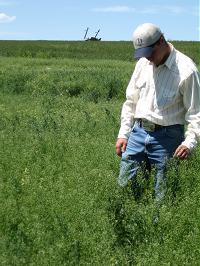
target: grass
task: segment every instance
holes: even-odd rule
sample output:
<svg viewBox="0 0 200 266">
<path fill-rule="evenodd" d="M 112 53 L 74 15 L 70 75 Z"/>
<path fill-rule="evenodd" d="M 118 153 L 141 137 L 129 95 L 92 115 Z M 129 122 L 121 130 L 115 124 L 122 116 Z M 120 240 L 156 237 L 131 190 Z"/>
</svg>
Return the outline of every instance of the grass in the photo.
<svg viewBox="0 0 200 266">
<path fill-rule="evenodd" d="M 5 242 L 6 254 L 1 252 L 8 258 L 14 256 L 20 265 L 25 257 L 25 264 L 33 255 L 33 261 L 41 257 L 41 246 L 44 251 L 44 260 L 41 265 L 52 256 L 56 257 L 58 264 L 62 265 L 63 260 L 62 256 L 66 257 L 66 263 L 78 259 L 73 257 L 79 245 L 85 254 L 90 253 L 96 253 L 102 246 L 107 245 L 104 238 L 100 241 L 102 225 L 106 228 L 107 215 L 101 203 L 106 197 L 104 193 L 112 188 L 110 182 L 115 183 L 113 167 L 117 162 L 112 149 L 114 137 L 114 133 L 111 127 L 106 110 L 113 108 L 104 104 L 96 108 L 95 104 L 87 104 L 75 99 L 70 100 L 64 99 L 46 99 L 45 103 L 39 100 L 30 100 L 28 105 L 24 103 L 20 101 L 6 117 L 7 122 L 1 138 L 2 163 L 1 174 L 3 178 L 1 197 L 5 207 L 2 216 L 2 223 L 5 227 L 3 233 L 6 237 Z M 104 161 L 104 152 L 109 157 L 114 159 L 113 163 Z M 16 96 L 12 98 L 13 106 L 18 102 Z M 29 114 L 21 114 L 29 105 Z M 108 126 L 103 135 L 103 123 Z M 93 217 L 100 220 L 99 224 L 93 221 Z M 99 163 L 101 163 L 103 171 L 99 171 Z M 110 179 L 108 183 L 104 183 L 106 179 Z M 31 101 L 33 110 L 30 108 Z M 97 140 L 91 142 L 93 138 Z M 54 249 L 58 245 L 57 251 Z M 107 139 L 105 133 L 108 133 Z M 91 115 L 95 110 L 95 114 Z M 107 147 L 105 150 L 105 142 Z M 12 259 L 9 263 L 13 263 Z"/>
<path fill-rule="evenodd" d="M 1 91 L 5 93 L 10 93 L 19 94 L 23 93 L 34 95 L 56 95 L 79 96 L 84 97 L 96 102 L 100 99 L 108 100 L 114 97 L 124 98 L 124 88 L 127 84 L 127 80 L 131 74 L 132 68 L 132 64 L 121 61 L 116 61 L 101 59 L 103 60 L 94 60 L 54 59 L 4 58 L 1 61 L 2 69 L 0 73 L 1 80 L 0 78 Z"/>
<path fill-rule="evenodd" d="M 0 56 L 12 57 L 35 58 L 42 58 L 46 59 L 55 58 L 61 59 L 65 58 L 76 59 L 78 60 L 83 59 L 87 60 L 90 59 L 94 60 L 96 59 L 117 60 L 133 62 L 133 45 L 131 41 L 109 41 L 94 42 L 76 41 L 0 41 Z M 170 41 L 176 48 L 185 53 L 189 56 L 199 65 L 199 42 L 189 41 Z"/>
<path fill-rule="evenodd" d="M 134 66 L 129 60 L 121 59 L 127 55 L 119 54 L 119 58 L 106 58 L 106 53 L 124 45 L 124 52 L 130 43 L 111 43 L 109 49 L 105 51 L 101 59 L 93 59 L 90 52 L 87 59 L 85 54 L 83 59 L 69 58 L 59 58 L 61 51 L 60 43 L 53 49 L 52 43 L 44 42 L 42 47 L 48 46 L 40 56 L 36 56 L 39 52 L 41 43 L 36 42 L 34 47 L 27 43 L 27 48 L 34 56 L 19 56 L 18 51 L 23 48 L 24 42 L 18 42 L 16 57 L 10 54 L 14 44 L 10 42 L 1 59 L 0 100 L 0 174 L 1 178 L 0 189 L 1 214 L 0 219 L 0 265 L 136 265 L 200 265 L 200 232 L 199 212 L 200 200 L 199 170 L 200 164 L 199 147 L 188 161 L 180 162 L 178 175 L 176 169 L 176 162 L 170 162 L 168 175 L 168 192 L 164 203 L 159 210 L 153 199 L 153 172 L 149 184 L 140 178 L 141 198 L 135 198 L 130 187 L 123 189 L 119 188 L 116 181 L 119 169 L 119 159 L 115 154 L 115 141 L 118 133 L 120 113 L 126 86 Z M 96 43 L 94 53 L 102 49 L 103 43 Z M 58 55 L 47 58 L 45 53 L 50 50 Z M 86 43 L 78 43 L 74 51 L 79 49 Z M 154 224 L 154 217 L 159 213 L 159 222 Z M 9 56 L 5 57 L 6 50 Z"/>
</svg>

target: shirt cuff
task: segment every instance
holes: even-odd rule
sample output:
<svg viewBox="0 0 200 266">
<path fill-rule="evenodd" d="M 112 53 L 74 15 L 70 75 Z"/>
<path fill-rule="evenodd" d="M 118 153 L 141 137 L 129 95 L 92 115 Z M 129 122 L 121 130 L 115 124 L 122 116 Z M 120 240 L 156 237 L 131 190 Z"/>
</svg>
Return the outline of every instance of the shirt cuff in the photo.
<svg viewBox="0 0 200 266">
<path fill-rule="evenodd" d="M 128 139 L 130 134 L 119 134 L 117 138 L 120 139 L 118 138 Z"/>
<path fill-rule="evenodd" d="M 197 141 L 194 139 L 192 140 L 188 138 L 186 138 L 182 143 L 182 145 L 186 146 L 191 152 L 197 145 Z"/>
</svg>

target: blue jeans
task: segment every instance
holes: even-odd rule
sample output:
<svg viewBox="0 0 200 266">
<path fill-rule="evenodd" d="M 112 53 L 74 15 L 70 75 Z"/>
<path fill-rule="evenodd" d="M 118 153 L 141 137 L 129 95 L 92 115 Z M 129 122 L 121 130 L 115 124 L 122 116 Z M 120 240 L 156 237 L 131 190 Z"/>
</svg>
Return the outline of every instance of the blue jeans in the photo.
<svg viewBox="0 0 200 266">
<path fill-rule="evenodd" d="M 160 201 L 164 196 L 166 189 L 166 177 L 165 173 L 166 169 L 166 164 L 169 158 L 173 157 L 173 154 L 178 146 L 181 144 L 184 138 L 184 125 L 174 125 L 161 128 L 154 132 L 146 131 L 139 125 L 137 120 L 134 125 L 127 144 L 126 150 L 122 153 L 122 157 L 120 167 L 120 172 L 118 180 L 119 185 L 123 187 L 127 185 L 128 181 L 132 180 L 133 187 L 136 177 L 137 169 L 141 169 L 144 175 L 148 174 L 150 170 L 152 165 L 155 166 L 156 171 L 155 182 L 155 196 L 156 200 Z"/>
</svg>

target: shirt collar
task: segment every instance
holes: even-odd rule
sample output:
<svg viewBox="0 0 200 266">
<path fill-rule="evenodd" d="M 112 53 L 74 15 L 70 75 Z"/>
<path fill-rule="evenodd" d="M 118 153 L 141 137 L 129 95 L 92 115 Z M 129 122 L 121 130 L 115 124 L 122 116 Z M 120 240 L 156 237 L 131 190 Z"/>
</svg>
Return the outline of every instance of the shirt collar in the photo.
<svg viewBox="0 0 200 266">
<path fill-rule="evenodd" d="M 175 50 L 172 44 L 170 43 L 169 43 L 171 51 L 168 58 L 167 59 L 164 64 L 165 65 L 170 69 L 172 66 L 175 60 Z"/>
</svg>

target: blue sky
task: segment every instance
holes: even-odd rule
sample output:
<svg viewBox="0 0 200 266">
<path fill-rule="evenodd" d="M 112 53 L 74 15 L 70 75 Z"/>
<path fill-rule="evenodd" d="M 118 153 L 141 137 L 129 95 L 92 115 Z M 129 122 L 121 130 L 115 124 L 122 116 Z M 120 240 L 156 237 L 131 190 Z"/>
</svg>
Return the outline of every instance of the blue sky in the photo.
<svg viewBox="0 0 200 266">
<path fill-rule="evenodd" d="M 92 1 L 82 0 L 0 0 L 0 40 L 79 40 L 83 39 L 86 28 L 89 26 L 88 37 L 94 36 L 98 29 L 100 29 L 99 37 L 103 40 L 131 40 L 133 31 L 137 25 L 146 22 L 158 24 L 168 40 L 191 40 L 200 41 L 200 35 L 199 0 L 143 0 L 114 0 L 90 0 Z"/>
</svg>

